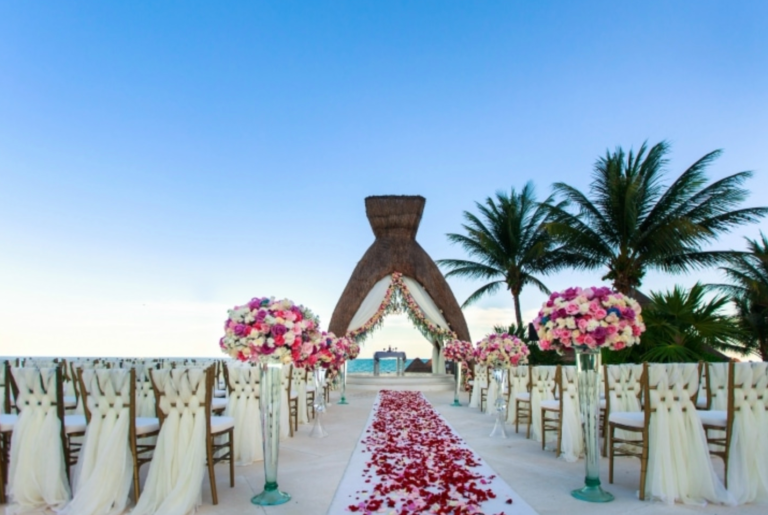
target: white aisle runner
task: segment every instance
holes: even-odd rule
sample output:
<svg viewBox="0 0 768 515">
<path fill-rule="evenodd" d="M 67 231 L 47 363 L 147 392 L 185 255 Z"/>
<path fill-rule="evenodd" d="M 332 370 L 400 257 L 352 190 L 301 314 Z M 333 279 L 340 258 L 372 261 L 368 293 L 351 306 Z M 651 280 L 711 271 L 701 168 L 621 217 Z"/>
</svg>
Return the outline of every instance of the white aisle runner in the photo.
<svg viewBox="0 0 768 515">
<path fill-rule="evenodd" d="M 329 515 L 348 513 L 400 513 L 404 508 L 409 513 L 442 513 L 449 514 L 482 513 L 488 515 L 536 515 L 535 511 L 475 453 L 469 447 L 420 392 L 383 390 L 379 393 L 361 437 L 353 453 L 328 511 Z"/>
</svg>

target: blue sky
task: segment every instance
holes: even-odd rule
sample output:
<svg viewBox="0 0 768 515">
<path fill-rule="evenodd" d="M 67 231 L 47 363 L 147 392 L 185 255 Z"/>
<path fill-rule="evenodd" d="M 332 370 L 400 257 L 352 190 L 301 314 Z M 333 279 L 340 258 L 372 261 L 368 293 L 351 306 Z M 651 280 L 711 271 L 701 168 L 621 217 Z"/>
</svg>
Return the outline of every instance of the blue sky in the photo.
<svg viewBox="0 0 768 515">
<path fill-rule="evenodd" d="M 726 152 L 709 170 L 713 179 L 743 170 L 755 170 L 748 206 L 764 204 L 768 182 L 768 2 L 558 2 L 360 1 L 340 2 L 3 2 L 0 6 L 0 345 L 2 354 L 214 355 L 226 308 L 263 294 L 288 297 L 314 308 L 326 324 L 351 271 L 373 238 L 364 213 L 364 196 L 379 194 L 419 194 L 428 198 L 418 240 L 434 258 L 463 257 L 461 249 L 449 245 L 444 234 L 459 231 L 462 212 L 500 189 L 518 188 L 531 179 L 543 198 L 557 180 L 586 189 L 594 159 L 619 145 L 627 148 L 666 139 L 672 143 L 672 177 L 708 151 L 721 147 Z M 511 298 L 501 292 L 466 312 L 475 341 L 494 324 L 513 319 Z M 417 355 L 429 349 L 403 320 L 394 320 L 366 347 L 370 352 L 394 339 Z M 645 290 L 720 278 L 715 271 L 675 277 L 648 274 Z M 545 279 L 551 289 L 598 283 L 604 272 L 558 274 Z M 719 248 L 743 248 L 743 238 L 767 229 L 765 221 L 720 239 Z M 523 294 L 523 308 L 530 316 L 545 298 L 536 291 Z M 480 284 L 450 280 L 460 303 Z"/>
</svg>

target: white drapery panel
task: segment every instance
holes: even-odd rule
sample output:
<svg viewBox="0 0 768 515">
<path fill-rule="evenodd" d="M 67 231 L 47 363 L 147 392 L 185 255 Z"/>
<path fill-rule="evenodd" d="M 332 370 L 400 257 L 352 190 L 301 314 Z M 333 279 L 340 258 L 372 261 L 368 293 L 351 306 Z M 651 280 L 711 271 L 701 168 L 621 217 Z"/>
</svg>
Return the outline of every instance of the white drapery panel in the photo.
<svg viewBox="0 0 768 515">
<path fill-rule="evenodd" d="M 734 419 L 728 470 L 728 488 L 739 504 L 757 501 L 764 502 L 768 499 L 768 428 L 768 361 L 755 363 L 738 363 L 734 365 Z"/>
<path fill-rule="evenodd" d="M 183 515 L 192 512 L 201 502 L 202 482 L 205 470 L 206 452 L 205 446 L 206 424 L 205 416 L 206 372 L 204 368 L 179 368 L 151 371 L 152 377 L 160 395 L 158 402 L 160 409 L 166 417 L 162 425 L 143 491 L 132 515 Z"/>
<path fill-rule="evenodd" d="M 81 450 L 73 480 L 74 497 L 60 514 L 65 515 L 118 515 L 126 509 L 132 477 L 132 463 L 129 445 L 129 424 L 133 422 L 130 418 L 130 396 L 133 385 L 130 379 L 130 371 L 126 369 L 85 369 L 82 373 L 84 386 L 87 393 L 87 406 L 92 416 L 86 430 L 85 441 Z"/>
<path fill-rule="evenodd" d="M 517 393 L 528 393 L 529 375 L 529 367 L 526 365 L 512 366 L 509 371 L 509 389 L 510 387 L 509 397 L 507 421 L 513 424 L 516 420 L 515 401 Z"/>
<path fill-rule="evenodd" d="M 488 367 L 475 364 L 474 367 L 474 375 L 469 407 L 474 408 L 478 408 L 480 405 L 480 389 L 488 387 L 489 380 L 488 373 Z"/>
<path fill-rule="evenodd" d="M 542 437 L 541 424 L 541 401 L 554 399 L 554 395 L 555 379 L 557 366 L 534 366 L 532 370 L 531 412 L 531 438 L 536 441 L 540 442 Z"/>
<path fill-rule="evenodd" d="M 691 397 L 698 389 L 698 364 L 663 364 L 652 364 L 648 366 L 650 394 L 650 406 L 653 411 L 649 428 L 650 445 L 646 489 L 646 494 L 670 504 L 678 501 L 688 504 L 703 505 L 710 502 L 735 505 L 735 499 L 727 491 L 715 473 L 710 457 L 705 434 Z"/>
<path fill-rule="evenodd" d="M 610 412 L 639 412 L 642 410 L 639 399 L 642 386 L 641 380 L 643 372 L 643 366 L 634 364 L 623 364 L 621 365 L 610 365 L 606 367 L 607 376 Z M 625 440 L 638 440 L 641 438 L 637 432 L 628 431 L 617 429 L 615 432 L 615 438 Z"/>
<path fill-rule="evenodd" d="M 417 281 L 403 275 L 402 280 L 409 292 L 421 309 L 428 320 L 443 329 L 449 330 L 450 329 L 442 313 L 431 297 Z"/>
<path fill-rule="evenodd" d="M 258 367 L 240 363 L 226 362 L 231 392 L 229 396 L 229 402 L 224 414 L 235 419 L 234 431 L 235 458 L 236 465 L 245 466 L 257 461 L 263 461 L 263 448 L 259 401 L 260 385 L 260 371 Z"/>
<path fill-rule="evenodd" d="M 348 332 L 358 329 L 367 323 L 376 313 L 385 297 L 387 291 L 392 281 L 391 275 L 387 275 L 375 284 L 371 290 L 364 299 L 358 310 L 353 317 L 347 329 Z"/>
<path fill-rule="evenodd" d="M 61 434 L 61 422 L 57 415 L 56 378 L 56 368 L 33 368 L 13 368 L 12 372 L 19 392 L 15 403 L 20 410 L 19 417 L 15 424 L 11 438 L 10 464 L 8 478 L 8 490 L 12 504 L 6 508 L 6 514 L 11 515 L 34 509 L 49 507 L 55 509 L 60 509 L 70 499 L 70 491 L 65 470 Z"/>
<path fill-rule="evenodd" d="M 562 418 L 562 427 L 561 458 L 569 462 L 576 462 L 584 453 L 584 441 L 583 436 L 578 393 L 578 381 L 577 370 L 575 366 L 562 366 L 561 369 L 562 390 L 560 394 L 563 396 L 562 411 L 560 415 Z"/>
</svg>

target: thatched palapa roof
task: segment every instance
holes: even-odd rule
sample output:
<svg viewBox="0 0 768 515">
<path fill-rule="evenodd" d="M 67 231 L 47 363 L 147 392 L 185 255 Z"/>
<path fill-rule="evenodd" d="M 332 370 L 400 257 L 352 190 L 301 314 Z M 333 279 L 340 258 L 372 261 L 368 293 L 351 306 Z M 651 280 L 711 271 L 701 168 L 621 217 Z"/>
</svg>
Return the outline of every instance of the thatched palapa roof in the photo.
<svg viewBox="0 0 768 515">
<path fill-rule="evenodd" d="M 461 309 L 443 275 L 434 262 L 415 239 L 426 200 L 420 196 L 372 196 L 365 199 L 366 213 L 376 238 L 354 270 L 334 310 L 328 329 L 336 334 L 346 334 L 352 319 L 366 296 L 377 282 L 386 276 L 398 272 L 415 280 L 424 287 L 443 314 L 450 327 L 460 340 L 471 341 L 466 323 Z"/>
</svg>

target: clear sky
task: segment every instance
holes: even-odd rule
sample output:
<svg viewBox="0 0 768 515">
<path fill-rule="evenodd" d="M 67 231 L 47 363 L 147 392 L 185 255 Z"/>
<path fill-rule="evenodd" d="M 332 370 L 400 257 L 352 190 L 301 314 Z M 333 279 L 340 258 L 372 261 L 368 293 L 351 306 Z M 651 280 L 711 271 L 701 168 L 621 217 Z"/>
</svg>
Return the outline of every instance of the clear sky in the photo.
<svg viewBox="0 0 768 515">
<path fill-rule="evenodd" d="M 500 189 L 519 188 L 532 179 L 541 198 L 557 180 L 586 189 L 595 159 L 618 145 L 628 148 L 667 139 L 673 144 L 671 175 L 676 175 L 702 155 L 719 147 L 726 152 L 710 169 L 712 179 L 743 170 L 755 170 L 748 205 L 765 205 L 768 177 L 768 1 L 716 1 L 457 1 L 67 2 L 0 2 L 0 355 L 215 355 L 227 308 L 264 294 L 290 298 L 316 310 L 325 325 L 356 263 L 374 239 L 364 213 L 364 196 L 380 194 L 420 194 L 428 199 L 417 240 L 435 259 L 465 256 L 444 237 L 459 230 L 463 212 Z M 511 296 L 501 292 L 466 312 L 474 341 L 498 324 L 513 321 Z M 364 356 L 388 344 L 428 357 L 429 346 L 401 320 L 392 320 L 366 347 Z M 719 279 L 716 270 L 684 276 L 648 275 L 645 290 Z M 545 279 L 551 289 L 598 283 L 604 271 L 583 274 L 563 273 Z M 720 239 L 719 248 L 744 248 L 744 236 L 755 237 L 768 226 L 766 221 Z M 532 289 L 523 293 L 523 312 L 530 319 L 545 297 Z M 481 284 L 450 280 L 460 303 Z"/>
</svg>

